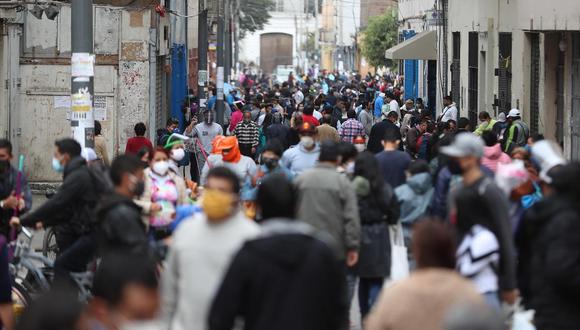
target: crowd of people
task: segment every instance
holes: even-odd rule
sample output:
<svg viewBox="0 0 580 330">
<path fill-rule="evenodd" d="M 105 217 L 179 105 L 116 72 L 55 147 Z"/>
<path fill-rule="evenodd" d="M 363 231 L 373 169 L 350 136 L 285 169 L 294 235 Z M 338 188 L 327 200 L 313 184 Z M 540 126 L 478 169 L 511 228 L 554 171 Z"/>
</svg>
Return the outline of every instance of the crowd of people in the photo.
<svg viewBox="0 0 580 330">
<path fill-rule="evenodd" d="M 10 141 L 0 139 L 0 232 L 8 239 L 12 227 L 55 227 L 59 253 L 55 262 L 54 290 L 39 298 L 20 315 L 18 329 L 324 329 L 347 329 L 351 324 L 351 302 L 356 294 L 363 329 L 504 329 L 506 318 L 501 315 L 502 304 L 535 310 L 534 326 L 538 329 L 575 329 L 580 322 L 576 301 L 580 296 L 580 177 L 580 164 L 567 161 L 558 144 L 530 131 L 517 108 L 494 116 L 481 110 L 477 127 L 461 115 L 451 97 L 445 96 L 441 111 L 433 111 L 420 99 L 401 99 L 405 91 L 387 77 L 345 77 L 325 74 L 318 79 L 290 80 L 281 85 L 267 86 L 245 80 L 225 98 L 227 108 L 223 120 L 215 121 L 217 99 L 212 94 L 207 108 L 186 108 L 186 123 L 180 128 L 178 119 L 169 119 L 153 143 L 145 137 L 146 125 L 138 123 L 124 153 L 109 161 L 84 149 L 73 139 L 56 140 L 52 168 L 64 176 L 57 194 L 33 209 L 26 177 L 14 167 Z M 89 305 L 83 307 L 68 290 L 71 272 L 83 272 L 94 259 L 98 259 Z M 8 261 L 0 259 L 0 318 L 7 329 L 15 328 L 10 307 Z M 393 247 L 398 227 L 409 253 L 404 258 L 411 274 L 391 281 L 391 272 L 402 264 Z"/>
</svg>

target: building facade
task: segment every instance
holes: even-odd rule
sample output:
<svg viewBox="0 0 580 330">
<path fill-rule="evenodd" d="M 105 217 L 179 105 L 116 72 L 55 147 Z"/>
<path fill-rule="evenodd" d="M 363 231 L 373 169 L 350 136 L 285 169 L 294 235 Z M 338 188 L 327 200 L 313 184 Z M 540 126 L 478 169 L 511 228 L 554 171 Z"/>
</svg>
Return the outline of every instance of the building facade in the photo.
<svg viewBox="0 0 580 330">
<path fill-rule="evenodd" d="M 40 20 L 30 13 L 31 5 L 20 9 L 3 7 L 0 11 L 2 36 L 0 43 L 0 136 L 9 138 L 15 146 L 15 154 L 26 155 L 26 170 L 31 181 L 51 181 L 60 179 L 50 166 L 54 140 L 71 136 L 70 123 L 68 116 L 70 109 L 70 96 L 71 18 L 70 4 L 62 3 L 59 7 L 59 13 L 53 21 L 44 16 Z M 110 157 L 124 150 L 126 140 L 133 135 L 133 126 L 138 122 L 145 122 L 152 137 L 167 115 L 170 79 L 169 42 L 169 23 L 166 18 L 160 17 L 146 2 L 136 1 L 130 8 L 103 4 L 94 6 L 94 52 L 96 56 L 94 92 L 95 119 L 101 121 Z"/>
<path fill-rule="evenodd" d="M 462 116 L 469 117 L 475 124 L 478 111 L 486 110 L 495 115 L 517 107 L 523 114 L 523 120 L 529 123 L 532 132 L 544 134 L 547 138 L 554 139 L 562 145 L 566 155 L 575 159 L 580 159 L 580 19 L 580 7 L 576 0 L 556 0 L 547 2 L 534 0 L 503 0 L 496 2 L 469 0 L 450 0 L 439 7 L 447 10 L 447 24 L 445 34 L 438 37 L 447 39 L 447 47 L 440 49 L 440 59 L 448 78 L 442 81 L 443 90 L 448 91 L 457 103 Z"/>
</svg>

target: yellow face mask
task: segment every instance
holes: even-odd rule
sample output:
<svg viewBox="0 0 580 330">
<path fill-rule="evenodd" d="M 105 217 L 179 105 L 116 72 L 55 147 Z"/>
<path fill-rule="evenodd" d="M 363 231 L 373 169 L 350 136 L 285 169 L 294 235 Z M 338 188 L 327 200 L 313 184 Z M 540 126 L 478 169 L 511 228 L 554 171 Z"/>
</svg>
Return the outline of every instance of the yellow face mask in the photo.
<svg viewBox="0 0 580 330">
<path fill-rule="evenodd" d="M 232 215 L 234 207 L 234 199 L 231 194 L 226 193 L 218 190 L 212 189 L 205 189 L 203 195 L 201 205 L 203 209 L 207 216 L 208 220 L 213 221 L 219 221 L 223 220 Z"/>
</svg>

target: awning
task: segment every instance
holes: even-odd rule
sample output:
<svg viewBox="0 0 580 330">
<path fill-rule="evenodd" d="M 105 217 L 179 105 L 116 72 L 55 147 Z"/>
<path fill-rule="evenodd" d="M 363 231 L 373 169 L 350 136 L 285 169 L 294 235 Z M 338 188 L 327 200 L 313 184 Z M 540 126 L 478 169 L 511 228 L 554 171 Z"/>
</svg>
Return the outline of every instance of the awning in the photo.
<svg viewBox="0 0 580 330">
<path fill-rule="evenodd" d="M 425 31 L 419 33 L 411 38 L 385 51 L 385 57 L 388 59 L 403 60 L 407 59 L 412 60 L 416 59 L 419 60 L 437 60 L 437 54 L 436 43 L 437 31 Z"/>
</svg>

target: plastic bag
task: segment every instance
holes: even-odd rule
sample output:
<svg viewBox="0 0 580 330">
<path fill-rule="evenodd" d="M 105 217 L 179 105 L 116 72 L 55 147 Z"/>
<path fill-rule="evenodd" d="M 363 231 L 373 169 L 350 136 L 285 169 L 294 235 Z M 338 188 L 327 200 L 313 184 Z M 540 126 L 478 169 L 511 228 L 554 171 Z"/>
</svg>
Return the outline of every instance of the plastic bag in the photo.
<svg viewBox="0 0 580 330">
<path fill-rule="evenodd" d="M 390 226 L 391 244 L 391 276 L 390 280 L 395 281 L 403 279 L 409 276 L 409 265 L 407 257 L 407 249 L 404 244 L 404 239 L 401 222 L 395 224 L 397 225 Z"/>
</svg>

